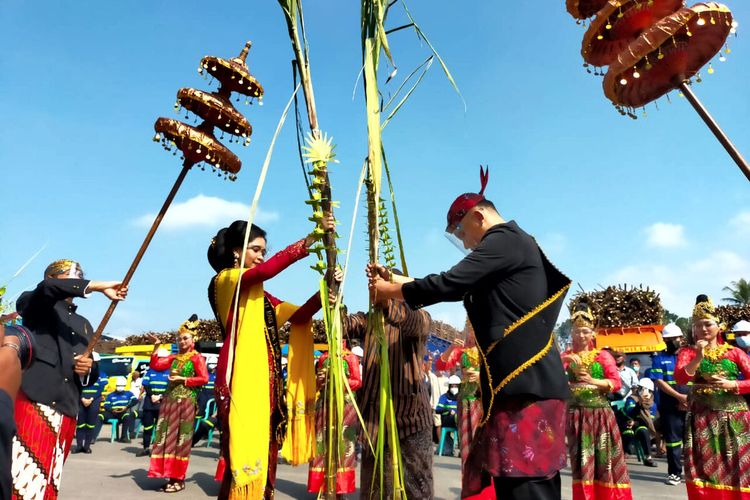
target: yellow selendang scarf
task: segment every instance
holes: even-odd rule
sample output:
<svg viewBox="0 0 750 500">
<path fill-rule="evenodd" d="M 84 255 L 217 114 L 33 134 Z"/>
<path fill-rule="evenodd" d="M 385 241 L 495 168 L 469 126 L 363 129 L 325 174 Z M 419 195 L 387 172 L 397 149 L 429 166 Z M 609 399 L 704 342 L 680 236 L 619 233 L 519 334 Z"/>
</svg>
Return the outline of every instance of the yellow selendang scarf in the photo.
<svg viewBox="0 0 750 500">
<path fill-rule="evenodd" d="M 235 319 L 234 348 L 230 350 L 229 370 L 231 399 L 229 416 L 230 438 L 229 446 L 231 471 L 233 479 L 229 500 L 262 498 L 267 480 L 269 442 L 273 437 L 270 430 L 271 398 L 268 381 L 272 375 L 268 366 L 268 350 L 264 317 L 264 288 L 259 282 L 241 293 Z M 291 382 L 288 387 L 289 423 L 287 436 L 293 459 L 300 463 L 308 462 L 313 452 L 314 428 L 314 411 L 304 411 L 314 404 L 315 383 L 311 321 L 304 325 L 292 325 L 288 370 L 290 383 L 294 373 L 294 391 Z M 234 299 L 239 277 L 243 269 L 226 269 L 216 277 L 216 299 L 220 318 L 228 318 L 230 307 Z M 282 302 L 276 307 L 277 325 L 282 326 L 298 307 Z M 303 413 L 290 409 L 303 408 Z M 269 423 L 256 426 L 252 423 Z"/>
<path fill-rule="evenodd" d="M 294 466 L 309 462 L 314 457 L 315 429 L 315 407 L 316 385 L 314 363 L 314 348 L 312 334 L 312 320 L 302 324 L 292 323 L 289 340 L 287 383 L 286 397 L 288 412 L 288 422 L 286 436 L 281 452 L 282 456 Z M 297 308 L 287 303 L 283 303 L 276 307 L 276 312 L 279 325 L 284 324 Z"/>
</svg>

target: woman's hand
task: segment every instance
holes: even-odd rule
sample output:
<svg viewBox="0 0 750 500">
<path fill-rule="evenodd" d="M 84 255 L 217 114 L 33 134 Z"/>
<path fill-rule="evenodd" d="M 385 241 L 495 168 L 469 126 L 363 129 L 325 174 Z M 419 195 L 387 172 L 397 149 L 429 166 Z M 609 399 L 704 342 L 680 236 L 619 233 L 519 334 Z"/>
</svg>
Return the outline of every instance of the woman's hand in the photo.
<svg viewBox="0 0 750 500">
<path fill-rule="evenodd" d="M 148 343 L 151 343 L 155 345 L 153 346 L 157 346 L 161 344 L 161 342 L 158 337 L 154 334 L 149 333 L 144 335 Z"/>
<path fill-rule="evenodd" d="M 576 377 L 578 381 L 586 384 L 595 385 L 594 379 L 588 371 L 582 370 L 577 373 Z"/>
<path fill-rule="evenodd" d="M 702 360 L 704 356 L 704 351 L 708 345 L 708 341 L 704 340 L 698 340 L 696 343 L 696 347 L 697 353 L 696 357 L 700 360 Z"/>
<path fill-rule="evenodd" d="M 734 380 L 730 380 L 718 375 L 714 375 L 709 382 L 712 386 L 720 388 L 727 391 L 736 391 L 738 388 L 738 383 Z"/>
<path fill-rule="evenodd" d="M 183 383 L 187 380 L 187 377 L 175 375 L 169 375 L 168 379 L 170 382 Z"/>
</svg>

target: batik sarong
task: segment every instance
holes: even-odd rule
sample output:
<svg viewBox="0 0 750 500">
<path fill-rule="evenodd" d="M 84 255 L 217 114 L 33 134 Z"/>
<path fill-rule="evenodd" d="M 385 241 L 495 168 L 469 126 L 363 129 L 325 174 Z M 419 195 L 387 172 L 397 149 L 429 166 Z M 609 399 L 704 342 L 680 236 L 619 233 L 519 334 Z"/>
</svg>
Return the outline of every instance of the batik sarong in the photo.
<svg viewBox="0 0 750 500">
<path fill-rule="evenodd" d="M 192 398 L 172 399 L 168 397 L 161 403 L 155 438 L 152 447 L 150 466 L 148 473 L 149 477 L 170 478 L 183 481 L 188 467 L 195 422 L 196 403 Z"/>
</svg>

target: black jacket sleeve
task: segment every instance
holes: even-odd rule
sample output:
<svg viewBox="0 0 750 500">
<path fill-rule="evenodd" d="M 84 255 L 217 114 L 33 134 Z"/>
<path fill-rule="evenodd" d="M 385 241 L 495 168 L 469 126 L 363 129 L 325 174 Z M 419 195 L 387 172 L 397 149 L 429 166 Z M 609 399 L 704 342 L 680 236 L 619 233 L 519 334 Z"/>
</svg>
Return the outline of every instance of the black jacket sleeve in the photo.
<svg viewBox="0 0 750 500">
<path fill-rule="evenodd" d="M 478 247 L 447 272 L 430 275 L 403 285 L 402 289 L 405 302 L 416 309 L 440 302 L 460 301 L 468 292 L 478 284 L 489 277 L 498 280 L 511 273 L 524 262 L 523 247 L 515 243 L 515 233 L 505 229 L 489 230 Z"/>
<path fill-rule="evenodd" d="M 63 279 L 47 278 L 39 283 L 33 291 L 25 292 L 17 299 L 17 311 L 22 317 L 32 315 L 38 312 L 42 312 L 47 308 L 53 307 L 56 302 L 71 297 L 84 297 L 86 288 L 88 287 L 90 280 L 74 279 Z"/>
</svg>

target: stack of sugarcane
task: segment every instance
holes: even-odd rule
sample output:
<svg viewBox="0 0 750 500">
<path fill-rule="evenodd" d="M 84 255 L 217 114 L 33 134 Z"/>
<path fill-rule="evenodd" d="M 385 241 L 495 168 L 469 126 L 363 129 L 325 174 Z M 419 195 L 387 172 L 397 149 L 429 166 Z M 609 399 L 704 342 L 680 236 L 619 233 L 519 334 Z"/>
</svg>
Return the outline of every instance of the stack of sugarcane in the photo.
<svg viewBox="0 0 750 500">
<path fill-rule="evenodd" d="M 742 320 L 750 321 L 750 304 L 739 306 L 718 306 L 716 309 L 716 313 L 727 327 L 731 329 L 736 323 Z"/>
<path fill-rule="evenodd" d="M 659 295 L 648 287 L 644 289 L 642 285 L 637 287 L 630 287 L 626 285 L 609 286 L 604 289 L 591 292 L 580 292 L 571 299 L 569 307 L 572 312 L 582 300 L 588 304 L 597 320 L 597 327 L 604 328 L 629 327 L 660 324 L 663 313 L 663 309 Z"/>
<path fill-rule="evenodd" d="M 223 339 L 223 334 L 220 326 L 217 321 L 213 319 L 209 320 L 205 320 L 201 319 L 197 328 L 197 338 L 201 341 L 212 342 L 221 342 Z M 165 332 L 149 332 L 139 335 L 132 335 L 125 338 L 124 344 L 129 346 L 147 344 L 152 343 L 147 340 L 147 335 L 155 335 L 163 343 L 170 343 L 174 342 L 177 331 L 174 330 Z"/>
</svg>

